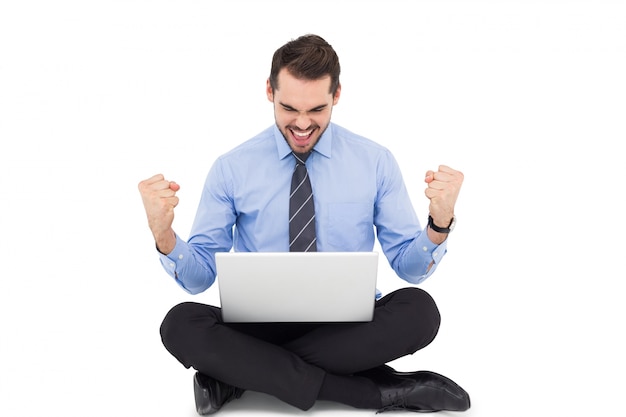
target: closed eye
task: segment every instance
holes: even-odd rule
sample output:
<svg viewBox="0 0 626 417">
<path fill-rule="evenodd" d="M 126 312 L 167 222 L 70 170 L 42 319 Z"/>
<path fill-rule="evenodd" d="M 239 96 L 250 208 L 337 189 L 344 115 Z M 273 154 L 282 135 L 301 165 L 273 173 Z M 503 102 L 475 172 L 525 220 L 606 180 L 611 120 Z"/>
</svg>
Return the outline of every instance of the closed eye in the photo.
<svg viewBox="0 0 626 417">
<path fill-rule="evenodd" d="M 313 108 L 305 112 L 310 112 L 317 113 L 321 112 L 327 108 L 328 106 L 325 104 Z M 289 105 L 284 103 L 280 103 L 280 104 L 283 109 L 284 110 L 288 112 L 298 112 L 300 111 L 296 109 Z"/>
</svg>

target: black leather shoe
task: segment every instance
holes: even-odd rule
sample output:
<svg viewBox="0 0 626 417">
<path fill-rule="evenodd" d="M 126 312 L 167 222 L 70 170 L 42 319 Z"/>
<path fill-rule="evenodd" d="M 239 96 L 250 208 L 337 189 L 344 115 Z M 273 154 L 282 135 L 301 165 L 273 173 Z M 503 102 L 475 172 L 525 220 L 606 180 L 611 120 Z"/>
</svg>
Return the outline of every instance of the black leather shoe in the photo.
<svg viewBox="0 0 626 417">
<path fill-rule="evenodd" d="M 470 408 L 470 398 L 468 393 L 452 380 L 442 375 L 428 371 L 406 372 L 399 372 L 388 366 L 384 366 L 358 374 L 369 378 L 378 384 L 381 394 L 382 407 L 379 412 L 398 410 L 403 410 L 419 412 L 452 411 L 465 411 Z"/>
<path fill-rule="evenodd" d="M 194 376 L 194 392 L 196 408 L 199 415 L 207 415 L 215 413 L 225 404 L 232 400 L 240 398 L 244 390 L 227 384 L 202 374 L 198 371 Z"/>
</svg>

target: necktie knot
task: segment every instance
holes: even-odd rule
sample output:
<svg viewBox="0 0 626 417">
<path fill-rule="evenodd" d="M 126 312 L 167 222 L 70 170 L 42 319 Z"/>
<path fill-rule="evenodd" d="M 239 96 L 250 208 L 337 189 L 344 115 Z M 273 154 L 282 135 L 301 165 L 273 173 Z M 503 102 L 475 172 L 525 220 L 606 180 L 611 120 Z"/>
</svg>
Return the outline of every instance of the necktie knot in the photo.
<svg viewBox="0 0 626 417">
<path fill-rule="evenodd" d="M 306 160 L 307 160 L 311 153 L 311 152 L 304 153 L 300 153 L 292 152 L 296 160 L 296 166 L 299 165 L 305 165 Z"/>
</svg>

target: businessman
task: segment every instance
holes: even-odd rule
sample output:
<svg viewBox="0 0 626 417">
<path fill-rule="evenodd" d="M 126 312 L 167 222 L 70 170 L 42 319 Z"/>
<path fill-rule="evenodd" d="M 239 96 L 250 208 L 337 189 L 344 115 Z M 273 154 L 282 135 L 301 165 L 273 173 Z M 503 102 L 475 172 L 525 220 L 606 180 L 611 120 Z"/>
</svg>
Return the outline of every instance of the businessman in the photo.
<svg viewBox="0 0 626 417">
<path fill-rule="evenodd" d="M 317 400 L 333 401 L 362 409 L 420 411 L 466 411 L 470 406 L 469 394 L 452 379 L 432 371 L 399 372 L 386 363 L 416 352 L 430 344 L 439 330 L 440 313 L 434 299 L 417 285 L 432 275 L 447 251 L 447 241 L 455 223 L 454 210 L 464 174 L 444 164 L 425 173 L 425 196 L 429 201 L 428 221 L 421 224 L 411 203 L 398 165 L 388 148 L 331 122 L 332 111 L 341 94 L 339 58 L 331 45 L 318 35 L 305 35 L 286 43 L 274 52 L 266 88 L 267 97 L 274 109 L 275 123 L 216 159 L 207 176 L 189 239 L 184 240 L 172 229 L 179 185 L 159 173 L 138 183 L 147 218 L 163 267 L 183 290 L 193 295 L 207 290 L 216 280 L 215 253 L 231 251 L 372 251 L 376 238 L 392 269 L 408 286 L 385 295 L 378 294 L 373 321 L 365 323 L 224 323 L 219 307 L 188 301 L 172 307 L 160 325 L 163 345 L 184 367 L 195 369 L 193 380 L 196 408 L 199 415 L 213 414 L 248 390 L 266 393 L 304 411 L 312 407 Z M 244 104 L 237 111 L 246 112 Z"/>
</svg>

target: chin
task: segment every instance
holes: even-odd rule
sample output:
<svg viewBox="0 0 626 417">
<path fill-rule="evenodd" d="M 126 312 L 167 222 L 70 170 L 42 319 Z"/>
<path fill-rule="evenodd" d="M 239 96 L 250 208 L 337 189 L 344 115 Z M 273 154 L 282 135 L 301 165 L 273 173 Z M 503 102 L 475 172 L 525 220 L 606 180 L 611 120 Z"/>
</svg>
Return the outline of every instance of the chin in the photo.
<svg viewBox="0 0 626 417">
<path fill-rule="evenodd" d="M 297 153 L 303 154 L 306 153 L 311 152 L 314 147 L 316 142 L 313 142 L 305 147 L 297 146 L 290 145 L 291 150 Z"/>
</svg>

